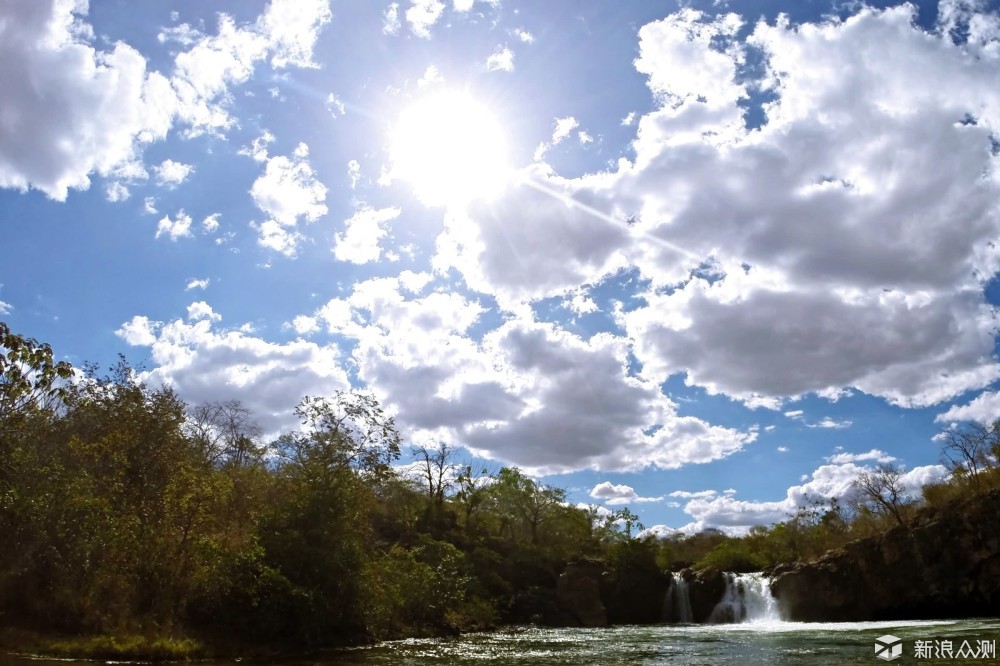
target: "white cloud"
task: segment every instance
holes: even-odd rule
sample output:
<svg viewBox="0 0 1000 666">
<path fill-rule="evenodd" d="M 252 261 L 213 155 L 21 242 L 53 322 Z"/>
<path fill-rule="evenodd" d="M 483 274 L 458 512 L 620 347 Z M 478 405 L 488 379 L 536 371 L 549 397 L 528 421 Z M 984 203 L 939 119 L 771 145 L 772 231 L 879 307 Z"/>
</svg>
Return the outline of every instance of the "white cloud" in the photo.
<svg viewBox="0 0 1000 666">
<path fill-rule="evenodd" d="M 205 233 L 213 233 L 219 229 L 219 220 L 221 217 L 221 213 L 215 213 L 207 216 L 202 220 L 202 228 Z"/>
<path fill-rule="evenodd" d="M 569 116 L 568 117 L 558 118 L 555 121 L 555 127 L 551 139 L 553 145 L 558 144 L 570 136 L 573 130 L 580 126 L 575 117 Z"/>
<path fill-rule="evenodd" d="M 622 505 L 632 503 L 644 503 L 659 502 L 663 500 L 663 497 L 640 497 L 631 486 L 623 485 L 615 485 L 610 482 L 604 482 L 595 486 L 590 493 L 591 497 L 603 501 L 610 506 Z"/>
<path fill-rule="evenodd" d="M 444 82 L 444 79 L 438 68 L 434 65 L 429 65 L 426 69 L 423 75 L 417 82 L 418 88 L 424 88 Z"/>
<path fill-rule="evenodd" d="M 276 156 L 267 159 L 264 173 L 253 183 L 250 192 L 257 207 L 268 215 L 269 219 L 257 226 L 259 235 L 258 243 L 288 256 L 294 256 L 301 238 L 296 226 L 301 219 L 311 223 L 327 213 L 325 202 L 327 188 L 316 177 L 308 161 L 308 147 L 303 143 L 298 146 L 290 157 Z"/>
<path fill-rule="evenodd" d="M 678 490 L 669 493 L 669 497 L 676 497 L 686 499 L 706 499 L 714 497 L 720 494 L 714 490 L 694 491 L 696 492 Z"/>
<path fill-rule="evenodd" d="M 621 126 L 630 126 L 634 124 L 637 116 L 636 112 L 633 111 L 628 113 L 625 117 L 622 118 L 621 122 Z"/>
<path fill-rule="evenodd" d="M 533 34 L 528 31 L 521 28 L 518 28 L 513 31 L 513 35 L 522 42 L 529 44 L 534 42 L 535 38 Z"/>
<path fill-rule="evenodd" d="M 374 209 L 370 207 L 363 207 L 345 222 L 346 231 L 336 234 L 333 251 L 338 260 L 361 264 L 377 261 L 383 252 L 379 242 L 388 234 L 387 223 L 400 215 L 401 210 L 395 207 L 380 209 Z"/>
<path fill-rule="evenodd" d="M 788 488 L 785 499 L 774 501 L 748 501 L 737 499 L 734 492 L 728 491 L 722 494 L 707 492 L 691 499 L 683 508 L 695 521 L 681 529 L 689 533 L 711 527 L 734 533 L 743 533 L 754 525 L 768 525 L 788 519 L 799 507 L 807 506 L 815 500 L 828 501 L 835 498 L 842 503 L 850 501 L 855 491 L 852 485 L 858 475 L 873 468 L 855 465 L 855 461 L 868 461 L 883 462 L 890 457 L 876 449 L 863 454 L 835 456 L 829 459 L 833 464 L 822 465 L 810 474 L 804 475 L 802 484 Z M 903 474 L 901 481 L 906 494 L 913 499 L 919 498 L 921 486 L 945 480 L 948 475 L 947 469 L 939 464 L 915 468 Z"/>
<path fill-rule="evenodd" d="M 177 241 L 179 238 L 192 236 L 190 229 L 192 222 L 192 218 L 182 210 L 177 213 L 176 219 L 171 220 L 169 216 L 164 217 L 158 222 L 155 238 L 166 236 L 173 241 Z"/>
<path fill-rule="evenodd" d="M 292 410 L 302 397 L 331 395 L 336 389 L 348 389 L 350 385 L 340 361 L 340 351 L 333 345 L 322 346 L 300 339 L 284 344 L 273 343 L 253 336 L 251 331 L 216 329 L 211 318 L 202 318 L 197 321 L 174 320 L 167 322 L 156 322 L 142 316 L 135 316 L 117 331 L 117 335 L 131 345 L 149 347 L 154 369 L 141 373 L 140 379 L 151 386 L 167 385 L 173 387 L 181 398 L 190 404 L 239 399 L 255 416 L 269 437 L 298 426 Z"/>
<path fill-rule="evenodd" d="M 93 174 L 118 178 L 122 170 L 134 172 L 146 144 L 164 139 L 176 123 L 185 127 L 188 134 L 223 131 L 234 123 L 227 112 L 229 86 L 245 82 L 252 74 L 256 63 L 269 58 L 272 68 L 311 66 L 311 53 L 317 31 L 331 18 L 327 0 L 273 0 L 255 23 L 239 26 L 228 16 L 220 15 L 218 33 L 209 37 L 182 25 L 162 32 L 160 39 L 191 47 L 176 56 L 172 73 L 148 72 L 146 59 L 133 47 L 119 40 L 109 50 L 95 45 L 94 31 L 86 21 L 87 1 L 62 1 L 5 3 L 0 10 L 0 61 L 5 63 L 0 79 L 4 91 L 0 107 L 7 128 L 0 140 L 0 186 L 24 191 L 32 187 L 59 201 L 65 200 L 70 189 L 88 189 Z M 109 196 L 120 201 L 124 196 L 123 185 L 108 187 Z"/>
<path fill-rule="evenodd" d="M 1000 393 L 987 390 L 965 405 L 954 405 L 944 412 L 935 417 L 936 422 L 946 422 L 973 421 L 985 424 L 990 424 L 1000 418 Z"/>
<path fill-rule="evenodd" d="M 383 15 L 383 34 L 394 35 L 398 34 L 401 24 L 399 16 L 399 4 L 395 2 L 389 4 Z"/>
<path fill-rule="evenodd" d="M 0 301 L 0 315 L 6 315 L 10 313 L 14 309 L 12 305 L 4 301 Z"/>
<path fill-rule="evenodd" d="M 170 124 L 170 117 L 162 117 L 155 111 L 156 90 L 169 85 L 160 74 L 147 75 L 144 58 L 133 47 L 118 41 L 111 50 L 99 50 L 92 45 L 92 31 L 85 21 L 86 2 L 21 2 L 4 4 L 0 10 L 0 84 L 5 92 L 0 100 L 0 117 L 4 118 L 5 131 L 0 136 L 0 187 L 24 190 L 36 188 L 55 200 L 65 200 L 69 189 L 88 189 L 91 174 L 111 175 L 120 166 L 133 161 L 142 144 L 165 136 Z"/>
<path fill-rule="evenodd" d="M 109 202 L 116 203 L 124 201 L 130 197 L 130 193 L 127 187 L 120 181 L 113 181 L 108 183 L 105 190 L 106 198 Z"/>
<path fill-rule="evenodd" d="M 160 322 L 152 322 L 147 317 L 138 315 L 133 317 L 130 321 L 125 323 L 116 331 L 116 335 L 123 339 L 127 344 L 134 346 L 147 346 L 152 344 L 156 339 L 156 331 L 160 326 Z"/>
<path fill-rule="evenodd" d="M 405 11 L 405 17 L 410 26 L 411 31 L 417 36 L 423 38 L 430 38 L 433 25 L 441 18 L 446 6 L 439 0 L 411 0 L 411 6 Z"/>
<path fill-rule="evenodd" d="M 776 450 L 781 453 L 786 453 L 789 451 L 788 447 L 784 446 L 778 446 Z"/>
<path fill-rule="evenodd" d="M 466 12 L 472 9 L 474 4 L 474 0 L 453 0 L 452 4 L 455 11 L 460 12 Z"/>
<path fill-rule="evenodd" d="M 850 420 L 844 420 L 838 421 L 829 417 L 825 417 L 818 422 L 811 424 L 807 424 L 809 428 L 830 429 L 843 429 L 848 428 L 854 423 Z"/>
<path fill-rule="evenodd" d="M 326 107 L 333 117 L 336 118 L 343 116 L 346 112 L 346 104 L 333 93 L 329 93 L 326 100 Z"/>
<path fill-rule="evenodd" d="M 325 322 L 329 331 L 358 341 L 352 355 L 359 377 L 391 408 L 416 438 L 462 445 L 477 454 L 512 463 L 538 474 L 578 469 L 633 470 L 651 466 L 670 468 L 718 459 L 736 452 L 754 440 L 756 434 L 715 427 L 699 419 L 677 415 L 675 405 L 652 384 L 627 376 L 628 341 L 602 333 L 585 340 L 551 325 L 514 317 L 476 342 L 467 333 L 485 309 L 456 293 L 424 292 L 427 283 L 411 273 L 409 288 L 406 279 L 374 279 L 358 284 L 349 297 L 332 300 L 313 314 Z"/>
<path fill-rule="evenodd" d="M 499 47 L 487 58 L 486 67 L 488 71 L 501 71 L 510 72 L 514 70 L 514 53 L 509 48 L 505 47 Z"/>
<path fill-rule="evenodd" d="M 211 321 L 221 321 L 221 316 L 214 312 L 210 305 L 204 301 L 198 301 L 189 305 L 187 309 L 188 319 L 192 321 L 206 320 Z"/>
<path fill-rule="evenodd" d="M 465 214 L 450 214 L 445 221 L 445 232 L 438 238 L 435 269 L 457 268 L 472 289 L 494 295 L 504 304 L 563 294 L 583 284 L 592 284 L 626 264 L 623 252 L 630 242 L 628 227 L 624 223 L 593 209 L 604 205 L 586 192 L 578 192 L 574 183 L 555 177 L 539 166 L 529 169 L 497 199 L 487 203 L 474 203 Z"/>
<path fill-rule="evenodd" d="M 361 164 L 356 160 L 350 160 L 348 163 L 348 175 L 350 179 L 350 189 L 355 190 L 361 177 Z"/>
<path fill-rule="evenodd" d="M 206 36 L 199 30 L 187 23 L 183 23 L 179 25 L 163 28 L 157 35 L 157 40 L 161 43 L 173 42 L 188 48 Z"/>
<path fill-rule="evenodd" d="M 844 453 L 839 453 L 827 458 L 827 461 L 834 464 L 840 464 L 852 462 L 873 461 L 879 463 L 889 463 L 894 462 L 896 458 L 878 449 L 872 449 L 867 452 L 858 454 Z"/>
<path fill-rule="evenodd" d="M 185 288 L 186 292 L 187 291 L 195 289 L 199 289 L 203 290 L 207 288 L 210 284 L 210 280 L 206 278 L 207 279 L 193 279 L 189 280 Z"/>
<path fill-rule="evenodd" d="M 157 166 L 153 167 L 154 176 L 158 185 L 175 186 L 180 184 L 189 176 L 193 169 L 193 165 L 181 163 L 168 159 Z"/>
<path fill-rule="evenodd" d="M 296 333 L 300 335 L 307 336 L 320 330 L 320 326 L 317 318 L 303 315 L 295 317 L 287 326 L 295 330 Z"/>
</svg>

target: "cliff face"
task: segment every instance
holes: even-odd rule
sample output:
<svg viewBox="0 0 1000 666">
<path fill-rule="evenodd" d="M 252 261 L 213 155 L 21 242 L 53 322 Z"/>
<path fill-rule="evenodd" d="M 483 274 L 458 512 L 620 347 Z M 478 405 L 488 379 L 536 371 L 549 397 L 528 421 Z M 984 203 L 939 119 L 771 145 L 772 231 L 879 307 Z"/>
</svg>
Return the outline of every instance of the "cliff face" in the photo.
<svg viewBox="0 0 1000 666">
<path fill-rule="evenodd" d="M 555 619 L 550 623 L 559 626 L 564 625 L 590 627 L 603 627 L 608 625 L 608 614 L 601 597 L 601 579 L 604 572 L 604 566 L 600 562 L 582 561 L 568 564 L 566 568 L 557 581 L 556 598 L 559 609 L 569 617 Z"/>
<path fill-rule="evenodd" d="M 881 536 L 859 540 L 812 563 L 779 568 L 771 587 L 785 619 L 797 621 L 856 621 L 860 620 L 934 618 L 1000 614 L 1000 491 L 993 491 L 945 508 L 920 512 L 909 528 L 898 527 Z"/>
</svg>

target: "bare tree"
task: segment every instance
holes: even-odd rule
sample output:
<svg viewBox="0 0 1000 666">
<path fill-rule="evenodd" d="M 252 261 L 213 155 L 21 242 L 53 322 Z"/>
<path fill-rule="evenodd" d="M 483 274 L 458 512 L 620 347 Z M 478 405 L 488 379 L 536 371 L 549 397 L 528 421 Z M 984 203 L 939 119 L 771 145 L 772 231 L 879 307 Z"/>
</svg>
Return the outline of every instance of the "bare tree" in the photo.
<svg viewBox="0 0 1000 666">
<path fill-rule="evenodd" d="M 950 471 L 957 477 L 969 479 L 973 486 L 980 486 L 980 473 L 997 465 L 997 455 L 1000 451 L 1000 421 L 995 421 L 988 426 L 978 423 L 971 423 L 960 429 L 947 430 L 941 433 L 943 461 Z"/>
<path fill-rule="evenodd" d="M 415 445 L 410 448 L 417 460 L 421 478 L 426 484 L 428 500 L 428 513 L 432 522 L 440 518 L 443 511 L 445 494 L 454 484 L 459 466 L 453 462 L 456 450 L 441 441 L 436 448 L 431 448 L 421 445 Z"/>
<path fill-rule="evenodd" d="M 853 483 L 859 494 L 859 500 L 872 509 L 874 513 L 891 516 L 901 527 L 906 525 L 904 513 L 907 502 L 902 478 L 904 473 L 901 467 L 888 464 L 882 464 L 872 471 L 861 472 Z"/>
<path fill-rule="evenodd" d="M 263 454 L 263 448 L 257 443 L 261 435 L 261 430 L 252 417 L 252 413 L 238 401 L 225 401 L 200 404 L 190 409 L 186 427 L 188 435 L 201 447 L 206 458 L 214 465 L 230 464 L 239 467 L 245 467 L 258 459 Z"/>
</svg>

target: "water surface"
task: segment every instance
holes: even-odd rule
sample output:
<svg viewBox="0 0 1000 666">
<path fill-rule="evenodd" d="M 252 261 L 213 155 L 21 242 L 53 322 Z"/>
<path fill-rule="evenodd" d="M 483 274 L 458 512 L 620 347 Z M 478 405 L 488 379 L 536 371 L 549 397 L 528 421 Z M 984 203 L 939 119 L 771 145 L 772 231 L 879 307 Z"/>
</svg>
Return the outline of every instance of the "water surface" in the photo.
<svg viewBox="0 0 1000 666">
<path fill-rule="evenodd" d="M 802 666 L 862 664 L 1000 664 L 997 660 L 958 659 L 925 662 L 914 658 L 915 641 L 951 640 L 956 650 L 964 640 L 974 644 L 981 640 L 1000 642 L 1000 619 L 976 619 L 902 622 L 822 623 L 794 623 L 768 620 L 726 625 L 686 625 L 624 626 L 601 629 L 557 629 L 533 627 L 519 627 L 442 639 L 411 639 L 325 653 L 306 659 L 276 659 L 267 665 L 312 666 L 338 665 L 353 666 L 412 666 L 424 664 L 446 666 L 522 666 L 599 666 L 620 664 L 690 666 L 744 665 Z M 875 639 L 888 633 L 903 639 L 903 656 L 890 662 L 875 659 Z M 66 666 L 66 662 L 15 656 L 0 656 L 0 666 Z M 207 666 L 248 666 L 248 662 L 218 662 L 201 662 Z"/>
</svg>

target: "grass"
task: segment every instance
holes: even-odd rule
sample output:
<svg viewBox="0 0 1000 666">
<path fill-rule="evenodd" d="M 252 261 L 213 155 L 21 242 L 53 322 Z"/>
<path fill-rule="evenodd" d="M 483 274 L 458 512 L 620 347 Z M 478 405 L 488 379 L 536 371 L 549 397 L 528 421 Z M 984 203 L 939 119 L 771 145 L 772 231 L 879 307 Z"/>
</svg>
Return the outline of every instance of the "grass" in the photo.
<svg viewBox="0 0 1000 666">
<path fill-rule="evenodd" d="M 6 630 L 0 633 L 0 647 L 10 651 L 63 658 L 93 659 L 123 661 L 188 661 L 206 656 L 205 647 L 199 642 L 190 638 L 163 636 L 149 636 L 130 634 L 118 635 L 62 636 L 58 637 L 46 636 L 24 631 Z"/>
</svg>

